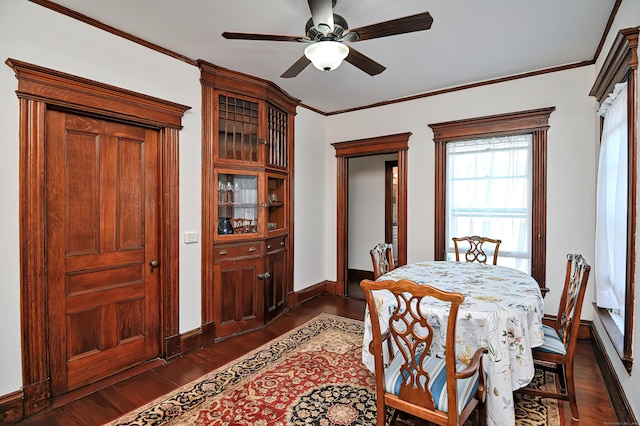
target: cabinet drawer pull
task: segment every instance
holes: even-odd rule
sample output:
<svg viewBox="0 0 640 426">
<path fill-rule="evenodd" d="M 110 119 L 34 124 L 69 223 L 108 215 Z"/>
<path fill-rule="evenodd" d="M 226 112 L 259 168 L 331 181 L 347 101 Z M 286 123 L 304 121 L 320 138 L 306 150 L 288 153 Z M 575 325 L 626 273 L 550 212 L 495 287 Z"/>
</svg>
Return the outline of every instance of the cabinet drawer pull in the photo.
<svg viewBox="0 0 640 426">
<path fill-rule="evenodd" d="M 220 250 L 219 253 L 219 255 L 224 255 L 228 254 L 228 251 L 226 250 Z"/>
<path fill-rule="evenodd" d="M 280 246 L 284 246 L 285 244 L 284 240 L 283 242 L 282 240 L 280 243 Z"/>
<path fill-rule="evenodd" d="M 261 139 L 258 140 L 259 144 L 267 145 L 268 143 L 268 141 L 266 140 L 261 138 Z"/>
<path fill-rule="evenodd" d="M 269 272 L 265 272 L 264 274 L 260 274 L 256 277 L 261 280 L 270 278 L 271 276 Z"/>
<path fill-rule="evenodd" d="M 257 251 L 257 248 L 255 247 L 251 247 L 247 250 L 250 252 L 254 252 Z"/>
<path fill-rule="evenodd" d="M 267 245 L 267 249 L 271 249 L 273 247 L 270 245 L 271 244 Z"/>
</svg>

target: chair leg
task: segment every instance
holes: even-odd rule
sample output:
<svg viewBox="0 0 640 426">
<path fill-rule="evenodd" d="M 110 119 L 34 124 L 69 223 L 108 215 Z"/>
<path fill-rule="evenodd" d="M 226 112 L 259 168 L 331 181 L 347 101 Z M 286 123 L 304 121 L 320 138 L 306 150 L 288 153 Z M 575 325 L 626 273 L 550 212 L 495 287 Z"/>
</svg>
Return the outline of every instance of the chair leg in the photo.
<svg viewBox="0 0 640 426">
<path fill-rule="evenodd" d="M 559 379 L 559 383 L 560 389 L 563 393 L 567 393 L 567 387 L 566 370 L 565 365 L 561 364 L 557 364 L 559 365 L 556 365 L 556 373 Z"/>
<path fill-rule="evenodd" d="M 486 403 L 480 403 L 477 410 L 478 419 L 478 422 L 477 422 L 479 426 L 486 426 L 487 422 L 487 414 Z"/>
<path fill-rule="evenodd" d="M 569 364 L 565 370 L 566 377 L 567 391 L 569 398 L 573 421 L 579 421 L 580 419 L 577 405 L 575 388 L 573 366 Z"/>
<path fill-rule="evenodd" d="M 386 409 L 383 398 L 377 397 L 376 405 L 377 409 L 377 414 L 376 425 L 379 426 L 385 426 L 386 414 Z M 389 424 L 393 425 L 393 421 Z"/>
<path fill-rule="evenodd" d="M 396 409 L 393 410 L 393 415 L 392 415 L 390 420 L 389 425 L 392 426 L 396 424 L 396 421 L 398 417 L 399 413 L 400 410 Z"/>
<path fill-rule="evenodd" d="M 550 372 L 558 376 L 558 380 L 559 386 L 562 393 L 566 393 L 566 381 L 565 366 L 562 364 L 548 363 L 536 363 L 536 367 L 544 371 Z"/>
</svg>

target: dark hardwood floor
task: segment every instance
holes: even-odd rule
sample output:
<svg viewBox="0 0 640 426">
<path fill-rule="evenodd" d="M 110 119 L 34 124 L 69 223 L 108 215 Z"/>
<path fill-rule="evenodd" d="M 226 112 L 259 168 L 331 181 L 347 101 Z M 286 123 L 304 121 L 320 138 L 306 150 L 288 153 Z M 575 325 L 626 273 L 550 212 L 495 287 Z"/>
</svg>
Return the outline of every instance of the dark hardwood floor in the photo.
<svg viewBox="0 0 640 426">
<path fill-rule="evenodd" d="M 233 360 L 324 312 L 362 320 L 364 312 L 364 300 L 325 295 L 316 298 L 290 310 L 262 329 L 216 343 L 167 363 L 161 363 L 134 376 L 121 379 L 117 377 L 94 386 L 95 391 L 78 399 L 57 401 L 51 411 L 20 421 L 19 426 L 34 425 L 87 426 L 104 424 L 173 390 Z M 579 342 L 580 348 L 577 352 L 577 395 L 581 418 L 580 422 L 572 422 L 568 403 L 564 403 L 565 425 L 614 425 L 617 420 L 593 352 L 589 342 Z"/>
</svg>

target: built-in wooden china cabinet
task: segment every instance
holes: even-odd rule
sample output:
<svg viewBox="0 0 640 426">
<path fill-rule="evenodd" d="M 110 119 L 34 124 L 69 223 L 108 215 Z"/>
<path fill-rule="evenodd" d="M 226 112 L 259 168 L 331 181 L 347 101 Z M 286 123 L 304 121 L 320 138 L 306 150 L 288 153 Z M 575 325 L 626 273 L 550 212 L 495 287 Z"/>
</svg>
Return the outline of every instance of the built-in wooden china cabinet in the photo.
<svg viewBox="0 0 640 426">
<path fill-rule="evenodd" d="M 292 230 L 293 206 L 292 197 L 294 116 L 298 102 L 272 83 L 200 61 L 203 96 L 203 185 L 202 238 L 203 250 L 202 303 L 203 331 L 205 338 L 218 339 L 261 326 L 287 309 L 287 297 L 292 290 Z"/>
</svg>

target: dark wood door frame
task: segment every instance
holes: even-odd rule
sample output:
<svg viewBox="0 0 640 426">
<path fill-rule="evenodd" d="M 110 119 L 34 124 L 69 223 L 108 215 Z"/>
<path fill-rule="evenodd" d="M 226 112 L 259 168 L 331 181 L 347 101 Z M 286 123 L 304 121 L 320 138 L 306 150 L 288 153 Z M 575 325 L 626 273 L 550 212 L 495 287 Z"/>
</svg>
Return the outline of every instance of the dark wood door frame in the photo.
<svg viewBox="0 0 640 426">
<path fill-rule="evenodd" d="M 348 178 L 348 160 L 351 158 L 382 154 L 390 154 L 397 153 L 398 169 L 398 266 L 406 264 L 407 260 L 407 160 L 408 142 L 411 132 L 403 133 L 364 139 L 336 143 L 332 144 L 336 150 L 337 164 L 337 245 L 336 249 L 337 263 L 337 273 L 335 294 L 344 296 L 348 264 Z"/>
<path fill-rule="evenodd" d="M 391 161 L 385 161 L 385 243 L 389 243 L 392 244 L 393 240 L 393 168 L 398 166 L 398 160 L 393 160 Z M 393 256 L 397 257 L 396 252 Z"/>
<path fill-rule="evenodd" d="M 178 314 L 178 271 L 179 239 L 178 216 L 179 207 L 178 188 L 178 142 L 182 116 L 189 107 L 9 58 L 5 63 L 14 70 L 17 79 L 20 114 L 20 163 L 19 167 L 20 215 L 21 312 L 23 385 L 22 389 L 23 415 L 29 416 L 47 409 L 51 404 L 51 383 L 47 353 L 46 296 L 47 292 L 45 238 L 45 154 L 47 109 L 57 109 L 157 129 L 159 133 L 159 174 L 160 244 L 160 279 L 161 355 L 166 359 L 180 353 L 180 340 Z"/>
</svg>

